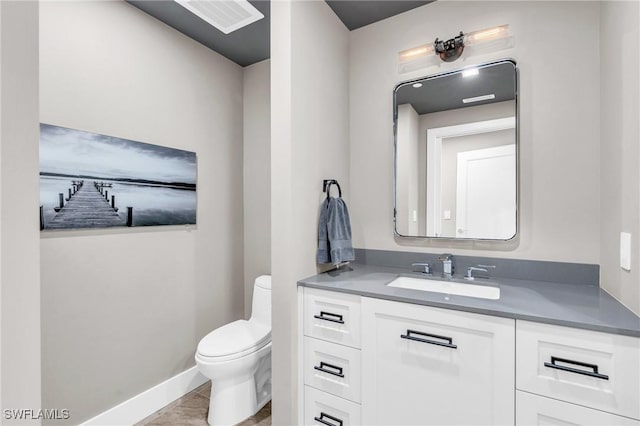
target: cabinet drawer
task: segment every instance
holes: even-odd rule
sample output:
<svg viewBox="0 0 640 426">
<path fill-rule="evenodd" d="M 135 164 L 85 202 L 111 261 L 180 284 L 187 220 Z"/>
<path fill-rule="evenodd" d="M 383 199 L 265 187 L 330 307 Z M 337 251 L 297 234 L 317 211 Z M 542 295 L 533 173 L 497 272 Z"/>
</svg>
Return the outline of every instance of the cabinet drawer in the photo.
<svg viewBox="0 0 640 426">
<path fill-rule="evenodd" d="M 331 292 L 309 288 L 304 288 L 304 334 L 310 336 L 356 348 L 360 348 L 360 296 L 335 292 Z"/>
<path fill-rule="evenodd" d="M 360 405 L 355 403 L 318 390 L 308 386 L 304 386 L 304 393 L 305 404 L 304 413 L 304 425 L 346 426 L 355 426 L 361 424 L 360 413 Z"/>
<path fill-rule="evenodd" d="M 518 389 L 561 400 L 640 420 L 640 339 L 631 337 L 517 320 L 516 328 L 516 385 Z"/>
<path fill-rule="evenodd" d="M 516 391 L 516 426 L 550 426 L 554 425 L 561 426 L 573 425 L 586 426 L 640 426 L 640 422 L 635 420 L 565 402 L 520 391 Z"/>
<path fill-rule="evenodd" d="M 355 402 L 360 402 L 360 383 L 361 377 L 360 373 L 361 367 L 360 350 L 308 337 L 304 337 L 304 359 L 303 364 L 305 384 Z"/>
</svg>

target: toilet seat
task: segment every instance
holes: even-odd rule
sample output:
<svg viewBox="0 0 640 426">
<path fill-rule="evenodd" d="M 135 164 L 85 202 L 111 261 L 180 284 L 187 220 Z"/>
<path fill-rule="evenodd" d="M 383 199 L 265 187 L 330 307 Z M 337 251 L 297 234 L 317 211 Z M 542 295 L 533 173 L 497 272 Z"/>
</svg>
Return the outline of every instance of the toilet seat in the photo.
<svg viewBox="0 0 640 426">
<path fill-rule="evenodd" d="M 271 342 L 271 331 L 270 326 L 253 321 L 239 320 L 223 326 L 207 334 L 198 344 L 197 353 L 199 357 L 207 359 L 213 362 L 230 360 L 242 357 L 257 351 L 266 345 Z"/>
</svg>

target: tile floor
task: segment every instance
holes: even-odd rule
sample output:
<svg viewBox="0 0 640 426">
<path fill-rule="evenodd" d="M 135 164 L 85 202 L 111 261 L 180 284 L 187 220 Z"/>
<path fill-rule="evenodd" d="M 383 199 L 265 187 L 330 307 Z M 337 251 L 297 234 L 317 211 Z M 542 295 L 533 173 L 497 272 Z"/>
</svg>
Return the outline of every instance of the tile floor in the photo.
<svg viewBox="0 0 640 426">
<path fill-rule="evenodd" d="M 136 426 L 208 426 L 207 420 L 209 399 L 211 388 L 211 382 L 208 382 L 156 412 L 135 425 Z M 252 416 L 237 426 L 271 426 L 271 404 L 270 402 L 254 416 Z"/>
</svg>

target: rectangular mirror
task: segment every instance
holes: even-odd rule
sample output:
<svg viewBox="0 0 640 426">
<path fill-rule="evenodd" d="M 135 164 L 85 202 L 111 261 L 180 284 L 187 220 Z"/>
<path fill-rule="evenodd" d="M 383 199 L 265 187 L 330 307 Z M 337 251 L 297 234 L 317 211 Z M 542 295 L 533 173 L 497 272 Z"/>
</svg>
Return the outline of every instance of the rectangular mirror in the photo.
<svg viewBox="0 0 640 426">
<path fill-rule="evenodd" d="M 514 238 L 517 232 L 518 184 L 518 146 L 517 69 L 514 61 L 504 60 L 401 83 L 394 90 L 395 207 L 394 212 L 395 232 L 397 236 L 457 239 L 506 240 Z"/>
</svg>

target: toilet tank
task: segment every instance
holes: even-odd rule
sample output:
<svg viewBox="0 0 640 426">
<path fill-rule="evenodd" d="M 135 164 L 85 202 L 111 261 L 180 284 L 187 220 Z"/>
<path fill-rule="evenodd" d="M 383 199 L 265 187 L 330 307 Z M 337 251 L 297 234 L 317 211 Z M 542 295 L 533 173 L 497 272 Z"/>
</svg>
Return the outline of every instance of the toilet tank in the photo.
<svg viewBox="0 0 640 426">
<path fill-rule="evenodd" d="M 250 321 L 257 321 L 261 323 L 271 325 L 271 275 L 264 275 L 256 278 L 254 285 L 252 306 L 251 317 Z"/>
</svg>

